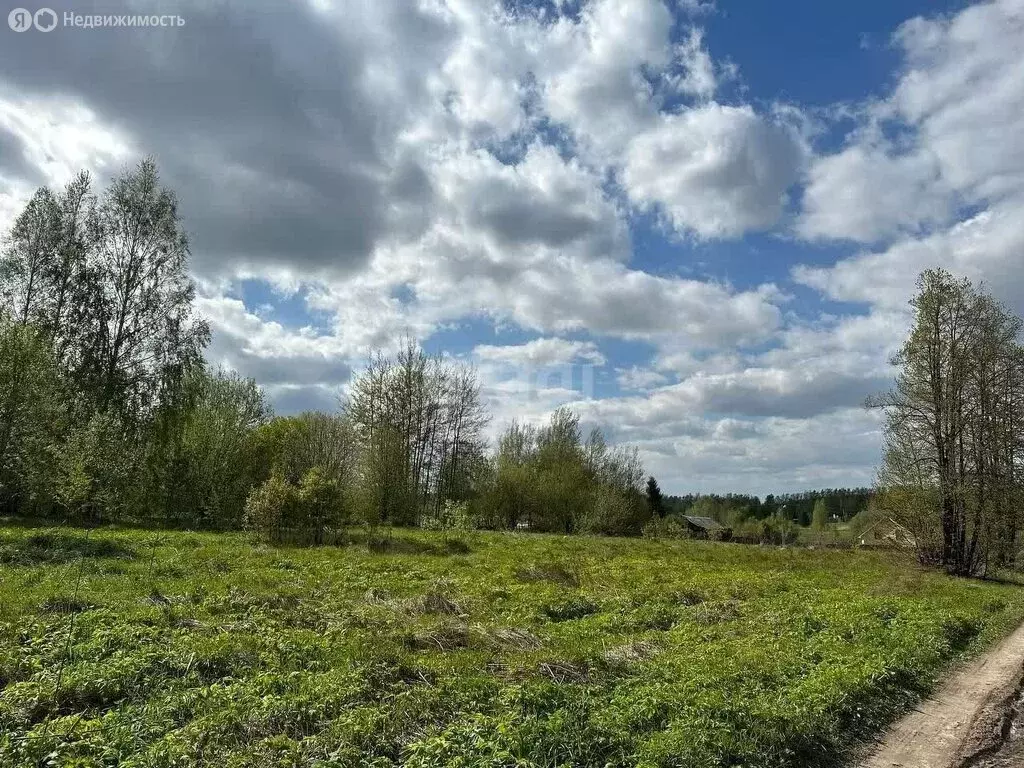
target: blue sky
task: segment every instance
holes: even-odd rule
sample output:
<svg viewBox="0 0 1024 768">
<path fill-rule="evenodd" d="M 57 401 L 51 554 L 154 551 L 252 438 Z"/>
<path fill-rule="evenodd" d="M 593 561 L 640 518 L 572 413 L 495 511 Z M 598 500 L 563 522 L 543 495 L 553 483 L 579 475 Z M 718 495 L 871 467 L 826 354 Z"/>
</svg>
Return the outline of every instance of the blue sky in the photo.
<svg viewBox="0 0 1024 768">
<path fill-rule="evenodd" d="M 474 365 L 493 415 L 492 436 L 514 419 L 542 420 L 558 405 L 569 405 L 616 440 L 637 444 L 646 465 L 668 491 L 773 492 L 872 483 L 881 445 L 880 418 L 861 404 L 893 376 L 889 361 L 910 324 L 907 303 L 919 270 L 938 265 L 986 283 L 1017 311 L 1024 307 L 1024 0 L 979 2 L 737 3 L 694 0 L 569 0 L 541 3 L 489 0 L 333 0 L 182 3 L 183 27 L 2 32 L 0 43 L 0 229 L 40 184 L 61 185 L 81 167 L 103 179 L 148 154 L 177 193 L 191 240 L 199 309 L 214 331 L 208 358 L 260 381 L 280 413 L 334 407 L 367 355 L 413 336 L 429 351 Z M 75 14 L 114 13 L 110 4 L 74 4 Z"/>
</svg>

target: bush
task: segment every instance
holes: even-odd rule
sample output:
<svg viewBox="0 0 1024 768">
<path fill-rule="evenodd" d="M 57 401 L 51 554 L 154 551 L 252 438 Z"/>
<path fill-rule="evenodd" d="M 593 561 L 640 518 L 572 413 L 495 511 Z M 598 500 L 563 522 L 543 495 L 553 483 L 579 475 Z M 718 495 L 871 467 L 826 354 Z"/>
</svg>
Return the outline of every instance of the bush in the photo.
<svg viewBox="0 0 1024 768">
<path fill-rule="evenodd" d="M 580 527 L 584 532 L 618 536 L 635 536 L 641 534 L 645 523 L 650 517 L 650 512 L 642 496 L 634 491 L 626 491 L 605 485 L 597 485 L 592 494 L 593 502 Z"/>
<path fill-rule="evenodd" d="M 778 545 L 788 545 L 797 541 L 799 533 L 799 528 L 793 521 L 776 516 L 759 521 L 753 520 L 740 524 L 733 533 L 733 540 L 745 543 L 754 543 Z"/>
<path fill-rule="evenodd" d="M 296 527 L 308 529 L 312 533 L 315 544 L 323 544 L 326 530 L 341 528 L 349 522 L 343 493 L 337 482 L 329 478 L 322 468 L 314 467 L 303 476 L 298 489 L 298 503 L 296 507 Z"/>
<path fill-rule="evenodd" d="M 662 539 L 682 539 L 691 538 L 690 533 L 687 527 L 672 518 L 652 518 L 643 528 L 642 534 L 645 538 Z"/>
<path fill-rule="evenodd" d="M 261 485 L 251 492 L 246 502 L 244 516 L 245 527 L 262 539 L 276 543 L 281 543 L 283 530 L 289 520 L 294 517 L 293 509 L 298 505 L 298 489 L 278 474 L 274 474 Z"/>
<path fill-rule="evenodd" d="M 329 478 L 321 468 L 315 467 L 305 473 L 297 486 L 276 473 L 250 494 L 245 506 L 245 527 L 267 541 L 279 544 L 285 540 L 323 545 L 328 531 L 340 528 L 349 523 L 344 495 L 338 484 Z"/>
<path fill-rule="evenodd" d="M 122 518 L 142 515 L 138 504 L 139 484 L 137 480 L 139 473 L 138 443 L 131 429 L 113 414 L 97 414 L 82 426 L 72 430 L 60 454 L 60 478 L 57 490 L 58 500 L 73 518 L 83 521 L 95 522 L 107 517 Z"/>
<path fill-rule="evenodd" d="M 476 529 L 476 521 L 469 503 L 465 501 L 456 501 L 448 499 L 436 514 L 427 515 L 422 518 L 420 526 L 427 530 L 434 530 L 444 532 L 466 532 Z"/>
</svg>

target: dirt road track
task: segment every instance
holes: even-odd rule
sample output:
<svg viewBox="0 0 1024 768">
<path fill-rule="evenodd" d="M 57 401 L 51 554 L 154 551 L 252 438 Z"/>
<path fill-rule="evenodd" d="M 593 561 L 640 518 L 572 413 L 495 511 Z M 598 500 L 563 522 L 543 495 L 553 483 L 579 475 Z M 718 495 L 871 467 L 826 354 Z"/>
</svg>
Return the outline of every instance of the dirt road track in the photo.
<svg viewBox="0 0 1024 768">
<path fill-rule="evenodd" d="M 954 673 L 939 689 L 934 696 L 923 702 L 888 731 L 874 752 L 859 764 L 859 768 L 997 768 L 1024 767 L 1024 734 L 1018 734 L 1015 719 L 1024 689 L 1024 624 L 995 647 Z"/>
</svg>

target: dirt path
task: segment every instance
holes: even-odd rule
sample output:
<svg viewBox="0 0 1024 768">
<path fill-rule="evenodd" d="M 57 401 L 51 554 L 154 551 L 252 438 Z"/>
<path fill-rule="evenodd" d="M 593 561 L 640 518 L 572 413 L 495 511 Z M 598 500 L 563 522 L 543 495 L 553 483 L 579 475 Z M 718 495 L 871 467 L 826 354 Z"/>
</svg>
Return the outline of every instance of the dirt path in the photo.
<svg viewBox="0 0 1024 768">
<path fill-rule="evenodd" d="M 923 702 L 888 731 L 874 753 L 860 763 L 859 768 L 1007 768 L 1024 766 L 1024 725 L 1016 721 L 1024 682 L 1024 624 L 994 648 L 953 674 L 930 699 Z"/>
</svg>

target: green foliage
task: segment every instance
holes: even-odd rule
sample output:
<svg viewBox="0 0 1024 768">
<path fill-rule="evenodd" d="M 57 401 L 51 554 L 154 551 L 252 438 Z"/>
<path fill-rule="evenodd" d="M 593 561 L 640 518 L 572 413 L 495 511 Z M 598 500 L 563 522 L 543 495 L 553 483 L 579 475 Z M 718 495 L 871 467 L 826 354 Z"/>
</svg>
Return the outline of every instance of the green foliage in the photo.
<svg viewBox="0 0 1024 768">
<path fill-rule="evenodd" d="M 54 499 L 53 489 L 56 481 L 58 454 L 57 447 L 66 416 L 64 385 L 50 350 L 37 327 L 12 322 L 0 312 L 0 507 L 25 512 L 47 512 Z"/>
<path fill-rule="evenodd" d="M 682 539 L 691 538 L 688 527 L 684 525 L 674 518 L 669 517 L 667 518 L 653 518 L 645 524 L 642 530 L 642 534 L 645 538 L 664 539 Z"/>
<path fill-rule="evenodd" d="M 313 534 L 315 544 L 323 543 L 325 532 L 329 529 L 337 529 L 347 524 L 350 520 L 343 491 L 336 480 L 332 479 L 323 468 L 316 466 L 305 473 L 298 486 L 296 527 L 309 529 Z"/>
<path fill-rule="evenodd" d="M 584 532 L 618 536 L 635 536 L 641 533 L 651 514 L 644 498 L 639 492 L 631 489 L 625 490 L 613 486 L 601 484 L 592 490 L 590 507 L 581 517 L 580 530 Z"/>
<path fill-rule="evenodd" d="M 665 516 L 666 510 L 662 493 L 656 479 L 650 475 L 645 488 L 646 500 L 651 516 L 660 518 Z"/>
<path fill-rule="evenodd" d="M 181 381 L 174 398 L 168 398 L 149 429 L 147 464 L 145 479 L 146 505 L 157 519 L 198 527 L 229 529 L 241 526 L 244 505 L 251 488 L 262 479 L 255 440 L 256 430 L 268 420 L 270 412 L 261 389 L 250 379 L 245 379 L 232 372 L 199 368 L 189 372 Z"/>
<path fill-rule="evenodd" d="M 421 527 L 427 530 L 441 531 L 445 533 L 452 532 L 467 532 L 476 529 L 476 517 L 471 505 L 464 501 L 459 502 L 448 500 L 437 514 L 426 517 L 421 521 Z"/>
<path fill-rule="evenodd" d="M 366 519 L 397 525 L 415 525 L 422 515 L 436 515 L 446 500 L 467 500 L 476 494 L 474 482 L 483 458 L 483 427 L 489 419 L 481 403 L 479 383 L 472 368 L 438 357 L 429 356 L 409 338 L 394 357 L 376 353 L 352 383 L 350 396 L 343 411 L 359 434 L 361 446 L 360 495 Z"/>
<path fill-rule="evenodd" d="M 691 511 L 703 499 L 708 500 L 703 504 L 710 505 L 712 512 L 706 515 L 724 522 L 737 523 L 752 519 L 765 519 L 784 509 L 787 517 L 800 525 L 812 524 L 813 509 L 818 500 L 824 500 L 828 513 L 842 521 L 847 521 L 867 508 L 874 494 L 874 490 L 867 488 L 838 488 L 777 495 L 769 494 L 762 500 L 757 496 L 742 494 L 695 494 L 665 497 L 664 502 L 667 512 L 671 514 L 704 514 Z"/>
<path fill-rule="evenodd" d="M 56 492 L 61 505 L 73 519 L 95 521 L 105 518 L 131 519 L 139 508 L 137 503 L 139 467 L 140 461 L 138 445 L 132 430 L 114 413 L 97 413 L 83 424 L 73 427 L 60 454 L 61 471 Z"/>
<path fill-rule="evenodd" d="M 799 537 L 799 528 L 794 522 L 778 514 L 777 514 L 763 520 L 749 520 L 736 525 L 731 532 L 733 540 L 746 543 L 785 545 L 795 543 Z"/>
<path fill-rule="evenodd" d="M 346 417 L 316 412 L 305 412 L 296 416 L 276 418 L 265 423 L 257 429 L 254 438 L 255 463 L 264 477 L 277 471 L 296 484 L 311 468 L 318 467 L 331 478 L 343 485 L 351 482 L 355 471 L 358 438 L 350 421 Z"/>
<path fill-rule="evenodd" d="M 479 533 L 455 555 L 438 534 L 394 531 L 387 549 L 354 541 L 341 548 L 275 548 L 235 534 L 0 528 L 0 765 L 21 768 L 40 766 L 198 768 L 211 765 L 500 767 L 665 768 L 732 765 L 813 768 L 835 765 L 857 743 L 914 701 L 950 663 L 984 645 L 1024 618 L 1024 593 L 1015 585 L 957 580 L 878 553 L 745 547 L 698 542 Z M 84 572 L 79 590 L 68 579 L 68 565 Z"/>
<path fill-rule="evenodd" d="M 651 513 L 640 490 L 643 473 L 635 450 L 609 449 L 600 430 L 593 430 L 586 441 L 582 442 L 578 415 L 561 407 L 553 413 L 549 423 L 540 429 L 513 423 L 500 438 L 489 481 L 483 492 L 483 518 L 491 527 L 504 528 L 524 527 L 538 531 L 567 533 L 584 532 L 614 535 L 638 535 Z"/>
<path fill-rule="evenodd" d="M 818 499 L 815 503 L 812 514 L 812 528 L 816 531 L 821 532 L 826 529 L 828 522 L 828 510 L 824 499 Z"/>
<path fill-rule="evenodd" d="M 314 467 L 305 473 L 297 485 L 276 472 L 261 485 L 252 491 L 245 505 L 245 528 L 264 540 L 275 543 L 285 542 L 323 544 L 328 531 L 337 531 L 351 520 L 343 490 L 322 468 Z"/>
<path fill-rule="evenodd" d="M 262 484 L 251 492 L 246 502 L 244 513 L 245 528 L 267 541 L 280 542 L 287 527 L 295 521 L 298 502 L 298 488 L 279 474 L 275 473 Z"/>
</svg>

